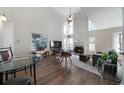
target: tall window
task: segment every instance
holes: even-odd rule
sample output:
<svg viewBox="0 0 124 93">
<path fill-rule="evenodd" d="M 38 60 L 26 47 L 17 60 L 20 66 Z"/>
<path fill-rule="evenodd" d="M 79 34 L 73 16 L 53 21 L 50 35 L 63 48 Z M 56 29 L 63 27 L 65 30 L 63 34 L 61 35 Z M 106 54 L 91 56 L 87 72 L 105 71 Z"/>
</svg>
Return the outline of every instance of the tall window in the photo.
<svg viewBox="0 0 124 93">
<path fill-rule="evenodd" d="M 73 49 L 73 20 L 70 21 L 69 19 L 65 24 L 64 27 L 64 32 L 63 30 L 64 34 L 64 40 L 63 38 L 64 45 L 64 49 L 68 51 L 72 51 Z"/>
<path fill-rule="evenodd" d="M 90 53 L 95 52 L 95 44 L 96 46 L 95 41 L 95 34 L 93 37 L 93 34 L 96 30 L 96 28 L 90 19 L 89 21 L 88 19 L 88 30 L 91 34 L 92 32 L 92 36 L 89 36 L 89 42 L 88 40 L 89 48 L 89 52 L 92 52 Z"/>
<path fill-rule="evenodd" d="M 69 33 L 69 35 L 73 35 L 73 21 L 70 21 L 68 25 L 69 27 L 68 35 Z"/>
<path fill-rule="evenodd" d="M 88 31 L 95 31 L 96 29 L 96 28 L 90 19 L 89 21 L 88 19 Z"/>
<path fill-rule="evenodd" d="M 122 32 L 115 32 L 113 35 L 113 47 L 116 51 L 117 52 L 121 52 L 122 50 Z"/>
<path fill-rule="evenodd" d="M 89 37 L 89 52 L 95 52 L 95 37 Z"/>
</svg>

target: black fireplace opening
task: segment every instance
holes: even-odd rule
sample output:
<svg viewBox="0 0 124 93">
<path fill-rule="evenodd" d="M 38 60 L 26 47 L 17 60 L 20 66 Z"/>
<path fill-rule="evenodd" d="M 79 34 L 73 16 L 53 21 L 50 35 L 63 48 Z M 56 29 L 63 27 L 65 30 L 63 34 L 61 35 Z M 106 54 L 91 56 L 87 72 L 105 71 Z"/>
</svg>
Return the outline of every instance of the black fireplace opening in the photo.
<svg viewBox="0 0 124 93">
<path fill-rule="evenodd" d="M 74 51 L 75 53 L 79 53 L 83 54 L 84 52 L 84 48 L 81 46 L 75 46 Z"/>
</svg>

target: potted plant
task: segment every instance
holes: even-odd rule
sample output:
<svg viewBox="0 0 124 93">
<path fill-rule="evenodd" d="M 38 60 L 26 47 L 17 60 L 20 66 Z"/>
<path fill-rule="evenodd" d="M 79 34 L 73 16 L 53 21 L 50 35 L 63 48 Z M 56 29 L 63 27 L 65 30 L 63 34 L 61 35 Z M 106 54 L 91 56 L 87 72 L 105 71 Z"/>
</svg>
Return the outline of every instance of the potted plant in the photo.
<svg viewBox="0 0 124 93">
<path fill-rule="evenodd" d="M 108 52 L 107 59 L 110 59 L 112 64 L 117 64 L 118 55 L 117 54 L 115 50 L 111 50 Z"/>
<path fill-rule="evenodd" d="M 105 61 L 107 60 L 107 56 L 108 54 L 107 53 L 103 53 L 101 56 L 101 59 Z"/>
<path fill-rule="evenodd" d="M 100 65 L 102 62 L 111 62 L 113 64 L 117 64 L 118 55 L 117 54 L 115 50 L 111 50 L 107 52 L 102 54 L 101 56 L 102 57 L 97 60 Z M 114 73 L 112 74 L 115 74 L 117 70 L 117 67 L 115 67 L 113 68 L 114 72 L 113 70 Z M 111 67 L 111 66 L 110 65 L 110 67 Z"/>
<path fill-rule="evenodd" d="M 115 50 L 110 50 L 110 51 L 103 53 L 102 54 L 100 60 L 104 60 L 100 62 L 103 62 L 109 60 L 111 60 L 112 65 L 113 64 L 117 64 L 118 55 L 117 54 Z"/>
</svg>

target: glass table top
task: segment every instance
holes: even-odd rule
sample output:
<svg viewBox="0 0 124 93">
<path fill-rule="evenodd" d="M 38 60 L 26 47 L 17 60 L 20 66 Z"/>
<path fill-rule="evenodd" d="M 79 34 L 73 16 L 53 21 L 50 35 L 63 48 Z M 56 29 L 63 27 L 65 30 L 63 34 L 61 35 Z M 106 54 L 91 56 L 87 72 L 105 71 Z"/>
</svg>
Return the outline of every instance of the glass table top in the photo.
<svg viewBox="0 0 124 93">
<path fill-rule="evenodd" d="M 36 62 L 40 62 L 44 59 L 42 58 L 44 57 L 40 56 L 33 55 L 33 56 L 26 58 L 22 58 L 14 60 L 16 59 L 12 59 L 12 60 L 5 62 L 7 63 L 4 63 L 0 64 L 0 72 L 12 71 L 20 68 L 32 65 L 38 63 Z"/>
</svg>

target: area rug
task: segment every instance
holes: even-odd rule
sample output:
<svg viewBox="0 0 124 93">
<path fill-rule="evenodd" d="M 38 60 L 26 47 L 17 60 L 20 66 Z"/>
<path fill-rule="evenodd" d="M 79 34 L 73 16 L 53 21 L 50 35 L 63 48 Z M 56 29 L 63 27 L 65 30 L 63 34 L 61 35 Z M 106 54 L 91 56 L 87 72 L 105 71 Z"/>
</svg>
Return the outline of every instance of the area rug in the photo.
<svg viewBox="0 0 124 93">
<path fill-rule="evenodd" d="M 73 65 L 74 65 L 80 68 L 84 69 L 97 75 L 101 76 L 101 75 L 98 71 L 96 67 L 92 66 L 93 65 L 88 62 L 83 62 L 79 60 L 79 56 L 77 55 L 72 55 L 72 57 L 71 57 Z"/>
</svg>

